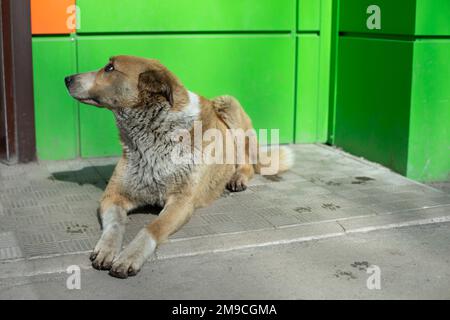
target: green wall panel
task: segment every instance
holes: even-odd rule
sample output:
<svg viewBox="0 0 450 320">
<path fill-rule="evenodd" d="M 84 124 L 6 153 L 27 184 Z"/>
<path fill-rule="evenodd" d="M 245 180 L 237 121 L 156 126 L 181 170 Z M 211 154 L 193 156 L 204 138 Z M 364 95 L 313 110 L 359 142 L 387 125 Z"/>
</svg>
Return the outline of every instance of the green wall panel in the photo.
<svg viewBox="0 0 450 320">
<path fill-rule="evenodd" d="M 105 109 L 93 109 L 96 108 L 82 104 L 80 106 L 80 134 L 81 156 L 84 157 L 103 157 L 120 155 L 121 151 L 117 130 L 113 114 L 109 111 Z"/>
<path fill-rule="evenodd" d="M 128 54 L 158 59 L 175 72 L 190 90 L 211 98 L 223 94 L 232 94 L 238 98 L 253 120 L 255 127 L 280 129 L 280 140 L 284 143 L 292 142 L 294 135 L 294 117 L 295 39 L 288 35 L 211 35 L 185 36 L 181 35 L 165 36 L 80 36 L 78 42 L 79 70 L 82 72 L 100 68 L 107 62 L 109 57 L 118 54 Z M 80 110 L 81 152 L 85 157 L 113 155 L 120 152 L 114 120 L 109 111 L 82 105 Z"/>
<path fill-rule="evenodd" d="M 320 134 L 318 127 L 318 123 L 324 119 L 319 119 L 319 106 L 318 102 L 319 94 L 319 81 L 320 47 L 320 36 L 313 34 L 307 34 L 298 36 L 297 81 L 297 101 L 296 124 L 296 134 L 295 143 L 313 143 L 318 142 Z"/>
<path fill-rule="evenodd" d="M 347 32 L 355 32 L 379 34 L 386 34 L 409 35 L 414 34 L 415 28 L 415 18 L 416 0 L 340 0 L 340 31 Z M 370 16 L 367 12 L 368 7 L 372 5 L 378 5 L 381 10 L 381 30 L 369 30 L 367 26 L 367 20 Z"/>
<path fill-rule="evenodd" d="M 321 11 L 321 2 L 324 0 L 298 0 L 298 31 L 320 31 Z"/>
<path fill-rule="evenodd" d="M 295 22 L 295 0 L 165 0 L 135 0 L 128 2 L 121 0 L 76 0 L 81 10 L 81 26 L 80 33 L 160 32 L 191 31 L 290 31 Z"/>
<path fill-rule="evenodd" d="M 340 31 L 349 32 L 356 32 L 380 34 L 401 35 L 421 35 L 425 36 L 446 35 L 450 35 L 450 1 L 446 0 L 344 0 L 340 0 Z M 376 5 L 380 8 L 381 16 L 381 29 L 369 30 L 367 26 L 367 20 L 371 14 L 367 14 L 367 8 L 372 5 Z"/>
<path fill-rule="evenodd" d="M 331 77 L 332 67 L 333 69 L 332 59 L 334 58 L 332 54 L 333 42 L 333 18 L 333 3 L 337 0 L 321 0 L 321 10 L 320 33 L 320 50 L 319 77 L 319 86 L 318 109 L 317 142 L 323 143 L 327 142 L 329 135 L 328 121 L 330 113 Z"/>
<path fill-rule="evenodd" d="M 416 24 L 416 35 L 426 35 L 431 36 L 435 35 L 446 36 L 450 36 L 450 1 L 446 0 L 417 0 L 417 6 L 416 13 L 417 17 Z"/>
<path fill-rule="evenodd" d="M 448 62 L 450 55 L 450 2 L 437 0 L 340 0 L 340 32 L 350 32 L 342 35 L 339 40 L 338 63 L 334 125 L 335 143 L 346 150 L 374 161 L 379 162 L 411 178 L 422 181 L 436 181 L 450 179 L 450 85 L 450 71 Z M 366 26 L 367 15 L 366 10 L 369 5 L 379 5 L 381 9 L 382 30 L 368 30 Z"/>
<path fill-rule="evenodd" d="M 352 153 L 383 164 L 405 175 L 407 171 L 409 119 L 410 114 L 413 47 L 413 42 L 388 40 L 341 37 L 339 47 L 339 69 L 337 89 L 335 136 L 335 144 Z"/>
<path fill-rule="evenodd" d="M 422 181 L 446 180 L 450 179 L 450 67 L 449 61 L 450 53 L 450 39 L 442 40 L 420 40 L 415 43 L 414 54 L 414 64 L 410 131 L 409 146 L 408 177 Z"/>
<path fill-rule="evenodd" d="M 328 122 L 330 103 L 331 56 L 333 21 L 333 0 L 322 0 L 316 1 L 304 0 L 300 0 L 299 5 L 299 18 L 301 21 L 302 16 L 306 16 L 315 21 L 313 25 L 317 25 L 309 31 L 307 27 L 298 34 L 297 63 L 297 90 L 296 94 L 297 100 L 295 141 L 298 143 L 323 143 L 327 141 L 328 137 Z M 313 29 L 321 31 L 315 33 Z"/>
<path fill-rule="evenodd" d="M 76 43 L 68 37 L 39 37 L 33 39 L 32 47 L 33 51 L 35 113 L 37 148 L 38 156 L 40 160 L 68 159 L 77 157 L 78 153 L 78 108 L 77 104 L 68 94 L 64 84 L 65 77 L 76 72 Z"/>
</svg>

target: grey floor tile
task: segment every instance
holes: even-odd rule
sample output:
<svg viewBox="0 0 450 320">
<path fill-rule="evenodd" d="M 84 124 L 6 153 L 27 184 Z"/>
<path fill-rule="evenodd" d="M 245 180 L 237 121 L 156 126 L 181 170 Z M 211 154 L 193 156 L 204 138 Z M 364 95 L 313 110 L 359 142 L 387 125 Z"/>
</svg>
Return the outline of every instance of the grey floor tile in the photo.
<svg viewBox="0 0 450 320">
<path fill-rule="evenodd" d="M 208 207 L 197 210 L 190 222 L 171 238 L 176 240 L 248 232 L 259 230 L 282 230 L 297 225 L 326 225 L 328 221 L 355 221 L 354 225 L 362 225 L 365 217 L 381 216 L 376 221 L 389 221 L 383 215 L 392 215 L 390 220 L 397 221 L 406 213 L 420 209 L 420 216 L 448 214 L 450 210 L 450 197 L 447 193 L 416 183 L 375 164 L 353 157 L 333 148 L 316 145 L 293 146 L 297 162 L 291 171 L 278 176 L 264 177 L 257 175 L 250 183 L 247 191 L 239 193 L 225 192 L 223 196 Z M 46 162 L 22 166 L 7 166 L 0 164 L 0 261 L 90 251 L 95 245 L 101 233 L 97 212 L 100 198 L 119 158 L 102 158 L 98 159 Z M 156 218 L 159 210 L 155 209 L 130 215 L 124 242 L 128 244 L 142 228 Z"/>
</svg>

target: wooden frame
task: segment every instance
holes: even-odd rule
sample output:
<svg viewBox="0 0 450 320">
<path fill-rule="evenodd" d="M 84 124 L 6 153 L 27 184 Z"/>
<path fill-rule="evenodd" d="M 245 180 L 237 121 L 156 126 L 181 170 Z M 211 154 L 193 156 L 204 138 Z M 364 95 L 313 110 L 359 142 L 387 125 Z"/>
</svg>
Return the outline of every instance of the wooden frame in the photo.
<svg viewBox="0 0 450 320">
<path fill-rule="evenodd" d="M 0 160 L 9 163 L 24 163 L 36 160 L 36 147 L 34 113 L 32 54 L 32 42 L 30 14 L 30 0 L 0 0 L 2 14 L 1 21 L 0 50 Z"/>
</svg>

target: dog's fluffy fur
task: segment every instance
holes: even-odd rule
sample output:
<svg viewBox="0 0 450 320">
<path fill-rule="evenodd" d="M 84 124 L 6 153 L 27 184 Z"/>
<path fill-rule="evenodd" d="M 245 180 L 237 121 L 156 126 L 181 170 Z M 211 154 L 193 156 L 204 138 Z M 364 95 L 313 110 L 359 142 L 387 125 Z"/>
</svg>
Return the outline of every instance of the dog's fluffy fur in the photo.
<svg viewBox="0 0 450 320">
<path fill-rule="evenodd" d="M 108 108 L 113 112 L 119 129 L 123 152 L 101 200 L 100 213 L 102 219 L 103 233 L 91 256 L 94 268 L 109 270 L 111 275 L 123 278 L 136 274 L 158 245 L 186 223 L 196 208 L 206 206 L 219 197 L 226 187 L 232 191 L 243 191 L 255 172 L 259 174 L 263 167 L 260 163 L 254 164 L 198 164 L 194 162 L 193 148 L 181 149 L 188 160 L 180 164 L 174 162 L 171 156 L 183 141 L 173 138 L 176 130 L 184 129 L 192 133 L 194 121 L 201 121 L 203 132 L 209 129 L 217 129 L 224 134 L 227 129 L 252 129 L 251 121 L 237 100 L 229 96 L 224 96 L 209 100 L 187 90 L 175 75 L 157 61 L 127 56 L 118 56 L 111 59 L 107 66 L 99 71 L 76 75 L 66 78 L 66 84 L 72 96 L 84 103 Z M 122 242 L 128 212 L 142 205 L 158 205 L 164 207 L 158 218 L 139 232 L 135 239 L 121 252 Z M 278 157 L 271 157 L 278 162 L 279 172 L 288 170 L 292 164 L 293 156 L 288 148 L 280 148 Z"/>
</svg>

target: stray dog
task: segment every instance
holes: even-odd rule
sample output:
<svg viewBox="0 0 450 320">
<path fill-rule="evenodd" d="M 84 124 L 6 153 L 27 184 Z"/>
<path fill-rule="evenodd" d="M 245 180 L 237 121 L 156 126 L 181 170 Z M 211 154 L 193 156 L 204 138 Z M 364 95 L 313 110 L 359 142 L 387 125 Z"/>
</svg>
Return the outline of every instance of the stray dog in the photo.
<svg viewBox="0 0 450 320">
<path fill-rule="evenodd" d="M 223 96 L 210 100 L 188 91 L 173 73 L 156 60 L 127 56 L 117 56 L 110 59 L 107 65 L 99 71 L 73 75 L 64 79 L 71 96 L 83 103 L 111 110 L 114 114 L 119 131 L 123 152 L 101 200 L 99 211 L 102 223 L 102 234 L 90 257 L 94 268 L 109 271 L 112 276 L 123 278 L 136 275 L 158 245 L 183 226 L 190 218 L 196 208 L 207 206 L 221 195 L 227 187 L 232 192 L 244 191 L 254 173 L 261 173 L 265 167 L 276 165 L 277 169 L 273 174 L 285 171 L 291 167 L 293 160 L 291 150 L 285 147 L 265 151 L 258 149 L 256 162 L 250 162 L 255 157 L 250 155 L 249 144 L 252 139 L 251 135 L 245 138 L 245 152 L 244 161 L 232 163 L 198 163 L 194 156 L 198 147 L 193 145 L 191 138 L 194 134 L 194 122 L 201 121 L 201 134 L 212 128 L 225 135 L 228 129 L 253 130 L 251 121 L 237 100 L 229 96 Z M 128 212 L 144 205 L 157 205 L 164 208 L 154 221 L 140 231 L 132 242 L 122 251 L 122 244 Z M 225 156 L 231 152 L 219 147 L 213 154 Z M 261 155 L 272 156 L 269 163 L 262 163 L 259 159 Z M 174 154 L 182 155 L 188 161 L 176 161 Z M 177 131 L 189 133 L 180 136 L 173 133 Z M 207 145 L 202 141 L 200 147 Z"/>
</svg>

